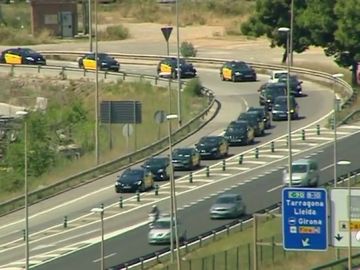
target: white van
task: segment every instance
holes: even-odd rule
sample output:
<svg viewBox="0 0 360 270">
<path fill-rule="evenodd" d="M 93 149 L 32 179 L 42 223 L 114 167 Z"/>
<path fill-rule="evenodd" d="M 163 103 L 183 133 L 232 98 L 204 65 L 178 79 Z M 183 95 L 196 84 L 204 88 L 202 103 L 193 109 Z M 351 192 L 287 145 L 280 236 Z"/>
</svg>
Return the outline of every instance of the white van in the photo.
<svg viewBox="0 0 360 270">
<path fill-rule="evenodd" d="M 288 74 L 288 71 L 286 70 L 273 70 L 275 71 L 271 71 L 270 76 L 270 78 L 268 82 L 271 83 L 277 83 L 279 79 L 282 75 L 284 75 Z"/>
<path fill-rule="evenodd" d="M 292 178 L 291 185 L 294 186 L 313 187 L 317 187 L 319 183 L 319 168 L 318 163 L 316 160 L 310 159 L 302 159 L 292 162 Z M 283 175 L 283 181 L 284 185 L 289 186 L 290 184 L 288 169 L 285 169 Z"/>
</svg>

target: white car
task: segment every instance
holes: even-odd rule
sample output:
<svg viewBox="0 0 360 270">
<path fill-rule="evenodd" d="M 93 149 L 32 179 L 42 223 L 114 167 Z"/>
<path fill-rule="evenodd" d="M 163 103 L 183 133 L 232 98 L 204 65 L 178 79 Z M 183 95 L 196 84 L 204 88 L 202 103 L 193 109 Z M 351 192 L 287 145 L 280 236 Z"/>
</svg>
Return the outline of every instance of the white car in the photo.
<svg viewBox="0 0 360 270">
<path fill-rule="evenodd" d="M 148 234 L 148 240 L 149 244 L 168 244 L 170 243 L 171 229 L 170 224 L 171 219 L 169 215 L 159 217 L 153 224 Z M 178 219 L 177 225 L 178 231 L 179 241 L 182 242 L 186 240 L 186 230 Z M 173 222 L 173 231 L 175 237 L 175 225 Z"/>
<path fill-rule="evenodd" d="M 271 72 L 269 81 L 267 82 L 272 83 L 277 83 L 279 79 L 282 75 L 284 75 L 288 74 L 288 71 L 286 70 L 275 70 Z"/>
</svg>

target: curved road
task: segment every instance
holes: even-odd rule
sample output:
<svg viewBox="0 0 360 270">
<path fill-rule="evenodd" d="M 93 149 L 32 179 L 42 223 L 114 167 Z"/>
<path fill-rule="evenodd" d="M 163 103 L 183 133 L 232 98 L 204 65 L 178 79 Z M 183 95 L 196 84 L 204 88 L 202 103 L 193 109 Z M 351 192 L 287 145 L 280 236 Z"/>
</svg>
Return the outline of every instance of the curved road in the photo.
<svg viewBox="0 0 360 270">
<path fill-rule="evenodd" d="M 71 221 L 80 214 L 88 213 L 92 207 L 96 207 L 103 203 L 107 206 L 118 201 L 117 195 L 113 191 L 115 174 L 96 182 L 32 206 L 30 213 L 32 217 L 30 221 L 31 234 L 59 223 L 66 214 Z M 262 82 L 248 83 L 239 83 L 223 82 L 218 79 L 218 70 L 200 69 L 200 77 L 204 84 L 213 90 L 222 105 L 219 115 L 200 132 L 184 141 L 180 145 L 193 145 L 199 137 L 208 134 L 220 134 L 228 122 L 236 118 L 240 112 L 246 110 L 246 106 L 258 105 L 258 97 L 257 90 Z M 331 108 L 332 99 L 327 90 L 320 86 L 306 82 L 304 86 L 305 91 L 310 96 L 298 99 L 300 104 L 302 120 L 292 122 L 294 130 L 304 126 L 320 118 Z M 32 240 L 41 235 L 41 239 L 31 244 L 32 248 L 31 253 L 33 258 L 46 251 L 76 242 L 83 239 L 94 237 L 98 234 L 97 217 L 90 216 L 81 222 L 95 223 L 86 227 L 82 227 L 82 231 L 69 231 L 62 232 L 52 239 L 46 237 L 49 232 L 38 235 L 31 238 Z M 20 237 L 22 223 L 16 221 L 22 218 L 22 211 L 0 219 L 1 224 L 9 224 L 0 226 L 1 243 L 6 243 Z M 127 227 L 143 221 L 150 206 L 146 205 L 135 214 L 126 215 L 126 219 L 114 219 L 106 223 L 106 232 Z M 7 256 L 1 256 L 4 260 L 1 264 L 20 259 L 23 251 L 23 244 L 18 241 L 14 243 L 15 247 L 7 250 L 3 245 L 0 252 Z M 286 121 L 276 123 L 274 128 L 270 130 L 266 136 L 258 139 L 258 144 L 271 140 L 285 133 L 287 128 Z M 202 197 L 197 193 L 190 193 L 183 202 L 179 201 L 179 208 Z M 148 67 L 129 66 L 124 68 L 130 71 L 135 68 L 137 72 L 153 74 L 153 70 Z M 231 148 L 231 154 L 236 154 L 255 146 Z M 210 188 L 203 189 L 204 197 L 209 194 Z M 167 204 L 164 199 L 162 209 L 167 209 Z M 124 199 L 131 198 L 132 194 L 127 194 Z M 261 80 L 267 80 L 266 76 L 260 76 Z M 59 232 L 60 228 L 54 227 L 54 231 Z M 228 182 L 222 187 L 232 186 Z M 215 162 L 205 162 L 210 165 Z M 71 201 L 76 199 L 76 203 Z M 62 204 L 67 201 L 67 205 Z M 57 206 L 56 210 L 52 206 Z"/>
</svg>

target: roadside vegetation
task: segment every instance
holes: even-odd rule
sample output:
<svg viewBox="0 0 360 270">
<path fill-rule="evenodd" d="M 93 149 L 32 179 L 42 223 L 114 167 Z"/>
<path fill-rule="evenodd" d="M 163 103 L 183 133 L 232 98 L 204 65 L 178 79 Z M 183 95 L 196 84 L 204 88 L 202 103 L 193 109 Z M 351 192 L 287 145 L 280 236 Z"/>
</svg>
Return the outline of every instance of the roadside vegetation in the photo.
<svg viewBox="0 0 360 270">
<path fill-rule="evenodd" d="M 45 113 L 39 111 L 30 113 L 27 118 L 28 156 L 28 176 L 31 190 L 48 185 L 75 173 L 90 168 L 95 165 L 94 150 L 95 146 L 94 133 L 95 126 L 94 101 L 94 83 L 87 80 L 57 80 L 53 78 L 42 79 L 38 78 L 12 77 L 8 76 L 2 78 L 0 100 L 6 101 L 13 105 L 24 106 L 34 108 L 36 97 L 44 97 L 48 99 L 48 106 Z M 110 130 L 109 124 L 100 124 L 100 162 L 105 162 L 116 158 L 150 144 L 168 134 L 165 124 L 155 124 L 154 113 L 159 110 L 169 112 L 169 91 L 167 87 L 154 87 L 148 81 L 128 82 L 120 81 L 105 83 L 101 81 L 99 85 L 101 100 L 136 100 L 142 102 L 142 123 L 136 125 L 136 134 L 148 134 L 144 136 L 133 134 L 127 140 L 122 133 L 123 125 L 113 123 Z M 22 193 L 23 188 L 24 162 L 24 144 L 23 123 L 19 122 L 11 127 L 5 138 L 0 141 L 0 145 L 6 154 L 1 162 L 0 179 L 0 202 Z M 197 79 L 184 88 L 182 99 L 182 110 L 184 123 L 196 116 L 207 104 L 207 99 L 200 94 L 201 83 Z M 171 91 L 171 106 L 175 112 L 178 104 L 176 91 Z"/>
</svg>

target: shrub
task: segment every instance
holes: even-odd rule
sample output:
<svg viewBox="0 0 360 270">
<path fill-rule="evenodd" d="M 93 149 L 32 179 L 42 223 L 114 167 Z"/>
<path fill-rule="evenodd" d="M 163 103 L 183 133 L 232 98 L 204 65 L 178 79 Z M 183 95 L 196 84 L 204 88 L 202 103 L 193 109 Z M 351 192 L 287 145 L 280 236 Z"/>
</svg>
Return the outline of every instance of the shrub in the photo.
<svg viewBox="0 0 360 270">
<path fill-rule="evenodd" d="M 192 43 L 184 41 L 185 42 L 182 42 L 180 49 L 182 57 L 195 57 L 197 53 L 197 51 L 193 45 Z"/>
<path fill-rule="evenodd" d="M 187 83 L 187 84 L 184 90 L 185 91 L 189 93 L 191 93 L 192 96 L 202 96 L 202 86 L 201 82 L 199 78 L 195 78 L 191 80 Z"/>
<path fill-rule="evenodd" d="M 129 37 L 129 30 L 125 27 L 122 25 L 117 25 L 115 26 L 108 26 L 105 31 L 100 32 L 99 35 L 99 40 L 123 40 Z"/>
</svg>

